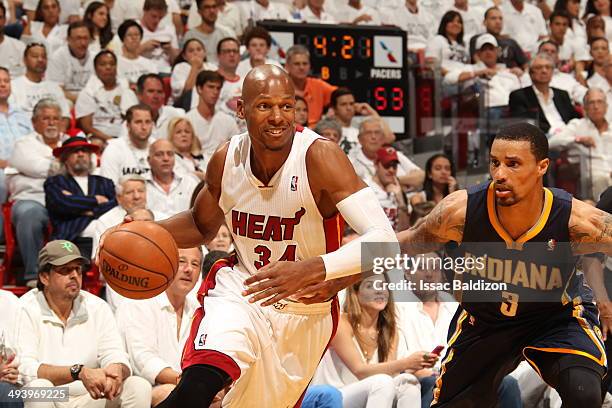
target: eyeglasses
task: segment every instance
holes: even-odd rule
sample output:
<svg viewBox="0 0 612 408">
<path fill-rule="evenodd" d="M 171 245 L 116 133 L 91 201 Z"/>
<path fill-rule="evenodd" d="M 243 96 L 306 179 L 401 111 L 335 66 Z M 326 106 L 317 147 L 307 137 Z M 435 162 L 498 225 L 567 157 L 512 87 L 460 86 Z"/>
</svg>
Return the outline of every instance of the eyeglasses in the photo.
<svg viewBox="0 0 612 408">
<path fill-rule="evenodd" d="M 83 271 L 83 265 L 77 265 L 73 266 L 69 266 L 53 267 L 52 270 L 57 273 L 64 276 L 68 275 L 74 271 L 78 272 L 77 273 L 77 274 L 82 275 Z"/>
</svg>

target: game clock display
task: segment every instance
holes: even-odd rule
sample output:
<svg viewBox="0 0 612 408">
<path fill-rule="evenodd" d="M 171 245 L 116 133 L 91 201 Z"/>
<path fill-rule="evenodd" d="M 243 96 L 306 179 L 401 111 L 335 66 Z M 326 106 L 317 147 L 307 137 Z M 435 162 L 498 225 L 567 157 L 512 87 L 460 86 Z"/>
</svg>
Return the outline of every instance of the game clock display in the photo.
<svg viewBox="0 0 612 408">
<path fill-rule="evenodd" d="M 295 24 L 266 20 L 258 23 L 269 31 L 273 40 L 272 48 L 270 52 L 271 57 L 284 62 L 287 50 L 294 44 L 301 44 L 308 48 L 311 54 L 312 75 L 338 86 L 347 86 L 353 91 L 358 102 L 368 102 L 389 124 L 394 132 L 400 136 L 405 136 L 408 131 L 408 69 L 406 55 L 406 32 L 394 27 L 377 27 L 346 25 L 314 24 Z"/>
</svg>

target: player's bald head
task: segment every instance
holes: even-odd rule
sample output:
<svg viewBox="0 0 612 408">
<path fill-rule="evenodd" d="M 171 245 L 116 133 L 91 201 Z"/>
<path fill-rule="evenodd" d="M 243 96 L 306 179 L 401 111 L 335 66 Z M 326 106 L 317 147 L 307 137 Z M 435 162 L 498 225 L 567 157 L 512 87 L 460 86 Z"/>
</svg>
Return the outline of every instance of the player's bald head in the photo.
<svg viewBox="0 0 612 408">
<path fill-rule="evenodd" d="M 278 94 L 278 96 L 295 95 L 294 87 L 286 71 L 275 65 L 265 64 L 253 68 L 246 76 L 243 84 L 242 93 L 242 99 L 244 103 L 248 105 L 257 96 L 263 94 Z"/>
</svg>

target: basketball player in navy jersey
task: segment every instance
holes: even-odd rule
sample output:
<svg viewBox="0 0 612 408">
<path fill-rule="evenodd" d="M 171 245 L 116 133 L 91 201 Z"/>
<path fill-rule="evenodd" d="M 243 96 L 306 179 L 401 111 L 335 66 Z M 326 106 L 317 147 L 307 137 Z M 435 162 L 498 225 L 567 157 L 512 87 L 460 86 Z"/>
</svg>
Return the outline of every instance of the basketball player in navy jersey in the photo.
<svg viewBox="0 0 612 408">
<path fill-rule="evenodd" d="M 502 128 L 494 139 L 490 155 L 490 172 L 493 182 L 453 193 L 440 202 L 422 222 L 398 235 L 403 252 L 412 255 L 446 244 L 448 253 L 456 257 L 472 258 L 485 257 L 484 268 L 468 270 L 457 277 L 467 284 L 480 280 L 507 283 L 507 290 L 484 292 L 462 290 L 460 307 L 455 317 L 456 328 L 449 336 L 449 349 L 442 363 L 441 374 L 437 382 L 432 407 L 495 407 L 499 382 L 525 358 L 545 381 L 559 392 L 565 408 L 589 408 L 602 406 L 601 383 L 607 363 L 598 320 L 597 310 L 592 301 L 591 289 L 583 285 L 582 276 L 575 273 L 576 255 L 597 251 L 612 254 L 612 216 L 574 198 L 563 190 L 544 188 L 542 179 L 549 166 L 547 138 L 536 126 L 521 123 Z"/>
</svg>

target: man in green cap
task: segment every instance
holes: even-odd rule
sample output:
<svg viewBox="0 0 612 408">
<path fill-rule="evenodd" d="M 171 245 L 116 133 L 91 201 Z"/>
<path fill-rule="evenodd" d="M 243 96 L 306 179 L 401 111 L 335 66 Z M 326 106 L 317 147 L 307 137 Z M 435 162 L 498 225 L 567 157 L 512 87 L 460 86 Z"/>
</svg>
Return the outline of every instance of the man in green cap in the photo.
<svg viewBox="0 0 612 408">
<path fill-rule="evenodd" d="M 22 306 L 17 321 L 17 342 L 20 346 L 20 372 L 26 380 L 26 386 L 37 387 L 68 386 L 69 392 L 69 401 L 61 407 L 99 407 L 102 399 L 113 401 L 101 406 L 114 407 L 149 408 L 151 399 L 151 385 L 143 378 L 132 376 L 128 356 L 124 350 L 121 337 L 111 310 L 105 301 L 81 289 L 84 266 L 90 261 L 83 257 L 75 244 L 65 240 L 54 240 L 45 245 L 39 253 L 38 262 L 38 289 L 31 291 L 20 300 Z M 53 403 L 45 405 L 37 402 L 36 407 L 56 407 Z"/>
</svg>

